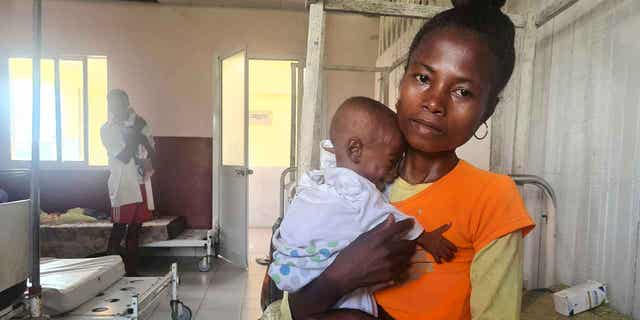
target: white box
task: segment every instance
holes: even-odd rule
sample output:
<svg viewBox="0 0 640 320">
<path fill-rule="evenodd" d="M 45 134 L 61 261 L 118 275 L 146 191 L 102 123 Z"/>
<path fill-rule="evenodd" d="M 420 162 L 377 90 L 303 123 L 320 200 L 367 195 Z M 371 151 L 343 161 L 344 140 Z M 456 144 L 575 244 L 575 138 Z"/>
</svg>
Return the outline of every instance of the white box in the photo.
<svg viewBox="0 0 640 320">
<path fill-rule="evenodd" d="M 553 294 L 553 299 L 556 312 L 566 316 L 571 316 L 585 311 L 594 308 L 607 301 L 607 286 L 597 281 L 589 280 L 586 283 L 580 284 L 557 292 Z"/>
</svg>

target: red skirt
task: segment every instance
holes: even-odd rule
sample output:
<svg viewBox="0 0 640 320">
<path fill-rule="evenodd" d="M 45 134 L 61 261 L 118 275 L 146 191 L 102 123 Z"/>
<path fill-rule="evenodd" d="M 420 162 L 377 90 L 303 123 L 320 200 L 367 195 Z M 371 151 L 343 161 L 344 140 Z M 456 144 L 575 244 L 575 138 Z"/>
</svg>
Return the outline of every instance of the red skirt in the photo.
<svg viewBox="0 0 640 320">
<path fill-rule="evenodd" d="M 142 223 L 147 221 L 152 220 L 153 216 L 152 212 L 148 208 L 145 186 L 144 185 L 140 185 L 141 192 L 143 201 L 142 203 L 137 203 L 129 204 L 114 208 L 112 208 L 111 215 L 113 223 L 129 224 L 136 223 Z"/>
</svg>

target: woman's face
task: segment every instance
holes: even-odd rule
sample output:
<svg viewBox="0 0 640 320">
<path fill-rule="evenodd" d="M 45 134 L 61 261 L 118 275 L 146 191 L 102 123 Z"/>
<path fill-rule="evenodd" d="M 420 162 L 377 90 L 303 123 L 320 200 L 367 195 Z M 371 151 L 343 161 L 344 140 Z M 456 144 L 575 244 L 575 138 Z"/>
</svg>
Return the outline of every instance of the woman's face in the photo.
<svg viewBox="0 0 640 320">
<path fill-rule="evenodd" d="M 127 101 L 123 98 L 117 97 L 112 98 L 108 99 L 108 109 L 111 114 L 113 118 L 116 122 L 121 122 L 125 121 L 128 117 L 129 113 L 128 105 Z"/>
<path fill-rule="evenodd" d="M 485 112 L 497 103 L 497 98 L 491 96 L 496 61 L 488 47 L 477 34 L 464 29 L 451 27 L 433 31 L 425 36 L 410 58 L 408 67 L 401 81 L 397 108 L 399 125 L 409 144 L 413 149 L 430 153 L 452 151 L 468 141 L 481 124 L 491 115 Z"/>
</svg>

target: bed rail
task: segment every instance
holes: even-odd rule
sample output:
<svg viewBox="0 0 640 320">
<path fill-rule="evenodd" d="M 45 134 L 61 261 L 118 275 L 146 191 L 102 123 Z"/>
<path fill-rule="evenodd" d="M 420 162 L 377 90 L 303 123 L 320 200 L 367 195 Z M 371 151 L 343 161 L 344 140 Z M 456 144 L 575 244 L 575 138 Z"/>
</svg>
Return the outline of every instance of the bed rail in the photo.
<svg viewBox="0 0 640 320">
<path fill-rule="evenodd" d="M 513 174 L 509 176 L 514 180 L 517 185 L 523 186 L 528 184 L 536 186 L 542 190 L 548 196 L 552 203 L 554 213 L 557 206 L 557 199 L 554 191 L 550 184 L 546 180 L 541 177 L 535 175 L 521 174 Z M 544 214 L 542 217 L 546 220 L 548 219 L 548 215 Z"/>
<path fill-rule="evenodd" d="M 280 179 L 280 204 L 279 208 L 280 210 L 279 215 L 280 219 L 284 217 L 285 210 L 288 197 L 289 189 L 294 183 L 295 185 L 295 180 L 293 180 L 288 183 L 286 181 L 286 177 L 291 174 L 295 174 L 297 167 L 289 167 L 282 172 Z"/>
<path fill-rule="evenodd" d="M 555 274 L 554 270 L 555 262 L 555 245 L 557 200 L 556 195 L 550 183 L 543 178 L 535 175 L 523 174 L 514 174 L 509 175 L 518 186 L 533 185 L 542 190 L 551 202 L 551 207 L 546 209 L 541 216 L 543 223 L 539 226 L 541 229 L 541 233 L 538 244 L 539 250 L 544 250 L 544 259 L 539 259 L 537 264 L 538 280 L 537 287 L 546 288 L 555 284 Z"/>
</svg>

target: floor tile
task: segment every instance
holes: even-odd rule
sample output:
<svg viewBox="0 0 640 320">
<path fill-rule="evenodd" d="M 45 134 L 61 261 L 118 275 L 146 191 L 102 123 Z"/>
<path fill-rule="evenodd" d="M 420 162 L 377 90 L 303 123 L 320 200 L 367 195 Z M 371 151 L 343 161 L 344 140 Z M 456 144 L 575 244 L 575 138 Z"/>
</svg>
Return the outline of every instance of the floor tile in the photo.
<svg viewBox="0 0 640 320">
<path fill-rule="evenodd" d="M 170 312 L 168 311 L 164 311 L 156 310 L 152 315 L 150 319 L 151 320 L 170 320 Z"/>
<path fill-rule="evenodd" d="M 195 319 L 198 320 L 223 320 L 221 319 L 228 320 L 240 320 L 242 315 L 242 310 L 239 308 L 214 308 L 210 309 L 202 309 L 197 312 Z"/>
<path fill-rule="evenodd" d="M 245 298 L 245 288 L 238 287 L 240 288 L 210 288 L 204 297 L 200 306 L 200 309 L 207 308 L 205 309 L 220 308 L 241 308 L 244 302 Z"/>
<path fill-rule="evenodd" d="M 255 258 L 264 257 L 268 251 L 271 234 L 271 228 L 250 229 L 249 234 L 250 240 L 249 269 L 239 268 L 228 263 L 221 259 L 215 259 L 211 271 L 204 273 L 197 270 L 196 260 L 179 261 L 180 284 L 178 294 L 180 300 L 193 310 L 194 319 L 235 320 L 258 319 L 261 314 L 259 299 L 262 283 L 267 267 L 259 265 L 255 262 Z M 149 275 L 162 275 L 169 271 L 170 264 L 177 259 L 152 257 L 148 259 L 141 273 Z M 151 320 L 168 320 L 170 309 L 168 296 L 160 304 L 151 316 Z"/>
<path fill-rule="evenodd" d="M 242 311 L 241 319 L 244 320 L 258 320 L 262 314 L 262 311 L 258 308 L 244 308 Z"/>
</svg>

